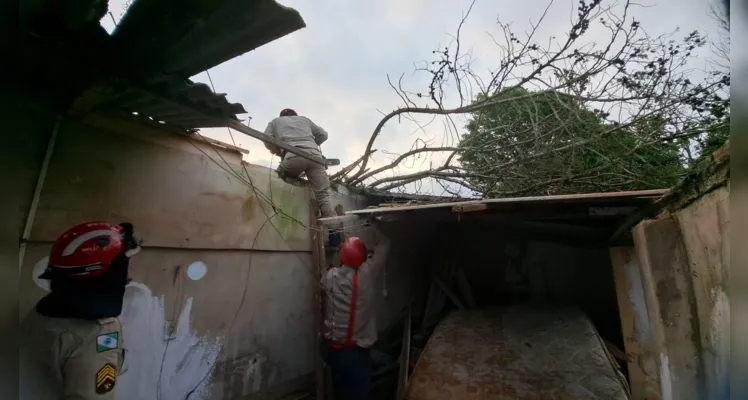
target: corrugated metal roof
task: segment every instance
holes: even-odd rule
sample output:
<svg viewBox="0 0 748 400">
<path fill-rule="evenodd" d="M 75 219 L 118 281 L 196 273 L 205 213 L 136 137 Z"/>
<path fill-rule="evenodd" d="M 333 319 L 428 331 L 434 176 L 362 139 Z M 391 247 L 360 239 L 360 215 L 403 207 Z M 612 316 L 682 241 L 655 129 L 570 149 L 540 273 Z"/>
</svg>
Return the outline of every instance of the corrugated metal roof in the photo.
<svg viewBox="0 0 748 400">
<path fill-rule="evenodd" d="M 100 27 L 97 20 L 91 20 L 90 25 L 73 33 L 43 30 L 46 26 L 66 27 L 65 18 L 87 9 L 69 5 L 43 4 L 26 13 L 23 35 L 25 51 L 19 61 L 27 86 L 40 87 L 63 108 L 73 104 L 67 112 L 80 115 L 95 110 L 118 111 L 122 116 L 136 112 L 155 121 L 170 124 L 172 129 L 187 130 L 226 125 L 227 119 L 237 121 L 236 115 L 246 112 L 241 104 L 227 102 L 225 94 L 214 94 L 207 85 L 190 82 L 189 77 L 304 27 L 304 21 L 296 10 L 283 6 L 272 0 L 184 0 L 177 2 L 165 0 L 135 0 L 111 36 Z"/>
<path fill-rule="evenodd" d="M 112 65 L 116 70 L 128 73 L 131 78 L 137 77 L 150 79 L 165 75 L 174 75 L 187 78 L 302 28 L 306 26 L 299 13 L 294 9 L 280 5 L 275 0 L 183 0 L 176 2 L 169 0 L 137 0 L 129 8 L 112 33 L 113 50 L 111 55 Z"/>
<path fill-rule="evenodd" d="M 457 210 L 471 206 L 498 204 L 528 203 L 597 202 L 614 201 L 619 204 L 623 202 L 630 203 L 644 202 L 647 203 L 667 193 L 668 189 L 656 189 L 651 190 L 620 192 L 596 193 L 542 196 L 521 197 L 509 198 L 500 198 L 454 202 L 447 202 L 396 207 L 381 207 L 349 211 L 344 214 L 351 215 L 360 215 L 390 213 L 445 208 Z"/>
<path fill-rule="evenodd" d="M 158 85 L 153 85 L 147 90 L 126 86 L 116 92 L 115 96 L 99 104 L 96 108 L 107 111 L 121 111 L 123 116 L 138 116 L 148 118 L 158 123 L 167 124 L 174 128 L 189 131 L 201 128 L 225 126 L 217 121 L 227 118 L 237 120 L 236 115 L 247 113 L 241 104 L 228 102 L 225 94 L 214 94 L 207 85 L 186 80 L 171 79 L 163 81 Z M 196 114 L 190 109 L 196 109 L 214 118 L 207 118 L 203 115 Z"/>
</svg>

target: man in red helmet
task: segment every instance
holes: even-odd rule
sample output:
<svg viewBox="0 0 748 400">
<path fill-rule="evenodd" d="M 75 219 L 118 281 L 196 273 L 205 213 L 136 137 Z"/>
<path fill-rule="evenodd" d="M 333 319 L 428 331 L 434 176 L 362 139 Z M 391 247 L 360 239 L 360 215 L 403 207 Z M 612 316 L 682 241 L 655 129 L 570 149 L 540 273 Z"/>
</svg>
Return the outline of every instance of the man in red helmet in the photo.
<svg viewBox="0 0 748 400">
<path fill-rule="evenodd" d="M 331 369 L 336 400 L 365 400 L 371 389 L 371 360 L 370 349 L 377 339 L 377 330 L 375 322 L 375 283 L 378 275 L 383 270 L 390 246 L 390 240 L 384 235 L 378 232 L 376 246 L 372 254 L 368 253 L 365 244 L 357 237 L 348 237 L 340 247 L 340 258 L 341 266 L 328 268 L 322 279 L 322 286 L 325 293 L 324 321 L 326 329 L 324 334 L 326 341 L 325 358 Z"/>
<path fill-rule="evenodd" d="M 73 227 L 57 239 L 50 253 L 48 266 L 40 278 L 50 280 L 50 293 L 39 301 L 22 325 L 20 391 L 22 399 L 44 400 L 48 399 L 115 400 L 115 386 L 125 358 L 121 325 L 118 317 L 122 310 L 125 287 L 129 281 L 128 274 L 129 258 L 140 251 L 140 245 L 134 234 L 133 225 L 126 223 L 117 225 L 104 222 L 90 222 Z"/>
<path fill-rule="evenodd" d="M 270 121 L 264 133 L 270 136 L 294 146 L 305 150 L 320 157 L 324 157 L 318 147 L 328 139 L 328 133 L 305 116 L 299 116 L 293 109 L 285 109 L 280 112 L 280 116 Z M 325 167 L 304 158 L 285 151 L 270 143 L 265 143 L 266 148 L 272 153 L 281 157 L 281 162 L 278 168 L 279 174 L 297 177 L 304 171 L 314 191 L 317 202 L 323 217 L 332 217 L 336 215 L 331 204 L 329 189 L 330 183 Z"/>
</svg>

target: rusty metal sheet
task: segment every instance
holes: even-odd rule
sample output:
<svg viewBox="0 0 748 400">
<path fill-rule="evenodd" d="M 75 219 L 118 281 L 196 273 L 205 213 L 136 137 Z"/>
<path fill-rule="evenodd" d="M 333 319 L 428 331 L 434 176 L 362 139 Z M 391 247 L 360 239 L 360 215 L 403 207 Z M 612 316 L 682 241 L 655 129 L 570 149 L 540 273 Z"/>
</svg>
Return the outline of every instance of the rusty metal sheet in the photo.
<svg viewBox="0 0 748 400">
<path fill-rule="evenodd" d="M 411 400 L 481 399 L 500 400 L 630 400 L 625 379 L 616 368 L 590 320 L 579 310 L 572 308 L 542 307 L 523 305 L 456 312 L 447 317 L 437 326 L 413 372 L 405 398 Z"/>
</svg>

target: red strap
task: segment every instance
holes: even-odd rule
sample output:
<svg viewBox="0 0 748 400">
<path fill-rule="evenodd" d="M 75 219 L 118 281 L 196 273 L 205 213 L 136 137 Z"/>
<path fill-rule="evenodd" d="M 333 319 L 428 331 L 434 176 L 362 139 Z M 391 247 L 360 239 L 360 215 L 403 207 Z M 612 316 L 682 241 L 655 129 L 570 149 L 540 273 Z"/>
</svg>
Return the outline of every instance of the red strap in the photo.
<svg viewBox="0 0 748 400">
<path fill-rule="evenodd" d="M 357 299 L 358 283 L 358 271 L 355 271 L 354 273 L 352 289 L 351 310 L 349 318 L 349 322 L 346 342 L 345 345 L 347 346 L 351 346 L 355 345 L 352 340 L 354 331 L 356 312 Z"/>
<path fill-rule="evenodd" d="M 358 284 L 358 271 L 355 271 L 353 279 L 352 287 L 351 310 L 349 317 L 349 321 L 346 340 L 344 343 L 330 343 L 327 345 L 331 348 L 338 350 L 348 348 L 357 347 L 356 343 L 352 340 L 354 332 L 356 311 L 357 300 Z"/>
</svg>

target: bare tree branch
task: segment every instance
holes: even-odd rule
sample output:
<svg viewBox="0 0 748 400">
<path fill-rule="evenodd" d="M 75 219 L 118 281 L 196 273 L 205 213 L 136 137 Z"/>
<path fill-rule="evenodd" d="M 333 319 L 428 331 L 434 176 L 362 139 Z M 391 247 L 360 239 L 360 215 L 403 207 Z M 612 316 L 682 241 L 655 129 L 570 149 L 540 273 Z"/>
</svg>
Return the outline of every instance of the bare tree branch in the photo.
<svg viewBox="0 0 748 400">
<path fill-rule="evenodd" d="M 657 179 L 639 176 L 641 168 L 657 169 L 658 165 L 643 155 L 662 150 L 662 143 L 678 143 L 685 159 L 692 160 L 708 131 L 725 128 L 725 117 L 729 122 L 729 69 L 708 71 L 705 78 L 696 81 L 688 64 L 695 48 L 708 43 L 697 31 L 679 39 L 673 34 L 651 37 L 630 12 L 639 5 L 631 1 L 581 0 L 564 35 L 553 36 L 543 45 L 537 39 L 537 33 L 551 11 L 552 0 L 522 39 L 506 23 L 496 22 L 501 36 L 492 37 L 497 47 L 497 65 L 485 74 L 474 70 L 470 53 L 464 53 L 461 33 L 473 8 L 474 1 L 461 18 L 450 46 L 432 52 L 437 59 L 416 69 L 416 73 L 431 75 L 426 93 L 403 88 L 403 74 L 395 85 L 387 76 L 388 83 L 401 100 L 402 106 L 384 115 L 373 130 L 362 157 L 333 176 L 332 180 L 384 190 L 402 190 L 430 179 L 451 195 L 459 195 L 460 188 L 482 195 L 556 191 L 572 182 L 579 187 L 601 188 L 619 185 L 657 185 Z M 394 117 L 408 119 L 428 136 L 426 128 L 437 119 L 442 119 L 444 135 L 440 145 L 433 135 L 425 140 L 417 139 L 410 150 L 373 169 L 369 167 L 372 150 L 385 125 Z M 401 167 L 409 168 L 418 158 L 426 170 L 400 174 Z M 583 171 L 578 170 L 591 156 L 597 164 Z M 479 146 L 466 144 L 466 136 L 480 137 Z M 583 131 L 592 119 L 601 128 L 588 132 Z M 454 118 L 464 118 L 474 127 L 462 128 Z M 499 124 L 488 124 L 488 115 L 501 116 Z M 430 116 L 431 120 L 424 127 L 416 116 Z"/>
</svg>

